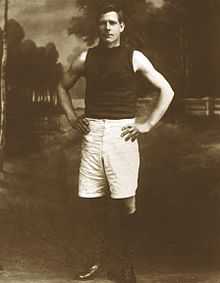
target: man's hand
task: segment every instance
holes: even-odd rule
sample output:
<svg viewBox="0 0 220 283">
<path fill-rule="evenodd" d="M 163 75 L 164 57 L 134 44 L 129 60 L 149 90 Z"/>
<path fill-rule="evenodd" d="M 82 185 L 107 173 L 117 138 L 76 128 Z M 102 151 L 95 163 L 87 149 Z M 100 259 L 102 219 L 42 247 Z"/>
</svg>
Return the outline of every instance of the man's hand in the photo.
<svg viewBox="0 0 220 283">
<path fill-rule="evenodd" d="M 76 121 L 71 122 L 72 127 L 78 130 L 83 134 L 88 134 L 90 130 L 89 127 L 89 121 L 87 119 L 84 114 L 80 116 L 75 120 Z"/>
<path fill-rule="evenodd" d="M 122 137 L 126 138 L 125 139 L 125 141 L 127 141 L 131 140 L 131 142 L 134 142 L 138 137 L 141 134 L 149 132 L 151 128 L 149 124 L 140 124 L 136 123 L 133 125 L 128 125 L 122 128 L 121 138 Z"/>
</svg>

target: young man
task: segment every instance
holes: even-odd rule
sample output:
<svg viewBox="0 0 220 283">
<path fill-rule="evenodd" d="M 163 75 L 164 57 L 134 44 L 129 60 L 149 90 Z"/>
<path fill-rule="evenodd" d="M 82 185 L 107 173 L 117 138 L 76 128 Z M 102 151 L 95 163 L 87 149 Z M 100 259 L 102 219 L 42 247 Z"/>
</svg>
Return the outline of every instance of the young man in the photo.
<svg viewBox="0 0 220 283">
<path fill-rule="evenodd" d="M 136 279 L 130 255 L 133 241 L 131 237 L 133 228 L 134 215 L 136 210 L 135 198 L 138 181 L 139 159 L 139 152 L 137 140 L 138 136 L 149 132 L 157 123 L 166 111 L 173 98 L 173 90 L 165 78 L 154 68 L 149 60 L 141 52 L 125 46 L 121 41 L 121 35 L 125 28 L 122 12 L 113 6 L 108 6 L 101 11 L 98 18 L 99 45 L 84 52 L 72 63 L 68 72 L 64 73 L 62 82 L 59 86 L 59 96 L 60 102 L 72 127 L 83 133 L 82 150 L 79 180 L 79 195 L 91 209 L 89 213 L 90 222 L 98 223 L 98 219 L 94 213 L 106 193 L 110 194 L 113 209 L 115 214 L 111 234 L 114 239 L 114 244 L 118 243 L 117 248 L 121 258 L 122 267 L 120 271 L 109 274 L 118 282 L 135 283 Z M 137 72 L 159 89 L 160 93 L 157 105 L 150 115 L 141 123 L 135 119 L 136 107 L 136 83 L 135 76 Z M 77 118 L 74 113 L 74 108 L 68 93 L 68 89 L 72 88 L 81 75 L 86 77 L 85 115 Z M 84 280 L 93 278 L 100 266 L 97 256 L 84 273 L 79 274 L 78 279 Z"/>
</svg>

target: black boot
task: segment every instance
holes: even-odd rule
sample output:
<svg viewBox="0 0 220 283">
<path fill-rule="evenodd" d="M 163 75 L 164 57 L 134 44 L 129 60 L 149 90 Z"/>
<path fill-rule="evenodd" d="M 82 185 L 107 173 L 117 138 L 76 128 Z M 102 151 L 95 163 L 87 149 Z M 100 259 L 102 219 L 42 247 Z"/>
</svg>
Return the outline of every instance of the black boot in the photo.
<svg viewBox="0 0 220 283">
<path fill-rule="evenodd" d="M 81 281 L 91 280 L 95 278 L 96 278 L 100 271 L 101 267 L 101 265 L 99 264 L 94 264 L 92 265 L 91 265 L 86 268 L 77 274 L 75 277 L 76 280 L 83 280 Z"/>
<path fill-rule="evenodd" d="M 122 279 L 121 283 L 123 282 L 124 283 L 135 283 L 137 282 L 135 273 L 134 268 L 135 267 L 131 264 L 128 264 L 130 265 L 124 267 L 122 273 Z"/>
<path fill-rule="evenodd" d="M 108 271 L 107 276 L 109 280 L 119 283 L 136 283 L 136 277 L 133 266 L 131 265 L 126 267 L 124 267 L 119 270 L 112 270 Z"/>
</svg>

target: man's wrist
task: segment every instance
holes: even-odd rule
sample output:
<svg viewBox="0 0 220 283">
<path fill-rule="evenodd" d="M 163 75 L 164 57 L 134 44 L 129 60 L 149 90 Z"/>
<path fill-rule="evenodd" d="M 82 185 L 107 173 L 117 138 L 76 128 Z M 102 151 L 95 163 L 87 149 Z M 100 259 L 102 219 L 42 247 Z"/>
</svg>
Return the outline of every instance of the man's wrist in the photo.
<svg viewBox="0 0 220 283">
<path fill-rule="evenodd" d="M 153 126 L 152 124 L 147 121 L 144 123 L 137 123 L 136 126 L 140 133 L 146 133 L 150 131 Z"/>
<path fill-rule="evenodd" d="M 154 124 L 153 122 L 149 120 L 150 121 L 146 121 L 145 125 L 144 123 L 142 127 L 143 128 L 143 132 L 147 133 L 148 132 L 155 126 L 155 122 Z"/>
<path fill-rule="evenodd" d="M 67 117 L 70 124 L 74 129 L 76 127 L 75 123 L 76 125 L 76 119 L 78 118 L 74 117 L 70 116 L 72 117 Z"/>
<path fill-rule="evenodd" d="M 155 126 L 155 123 L 151 122 L 153 121 L 148 121 L 148 123 L 150 130 Z"/>
<path fill-rule="evenodd" d="M 152 126 L 151 122 L 147 121 L 142 127 L 143 131 L 141 132 L 145 133 L 149 132 L 153 126 Z"/>
</svg>

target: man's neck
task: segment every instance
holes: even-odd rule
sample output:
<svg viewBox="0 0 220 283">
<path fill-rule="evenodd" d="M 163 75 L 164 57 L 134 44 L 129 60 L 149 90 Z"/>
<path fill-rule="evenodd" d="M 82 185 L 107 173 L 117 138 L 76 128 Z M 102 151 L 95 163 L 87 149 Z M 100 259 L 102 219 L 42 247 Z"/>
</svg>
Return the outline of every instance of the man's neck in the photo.
<svg viewBox="0 0 220 283">
<path fill-rule="evenodd" d="M 101 40 L 100 45 L 106 48 L 112 48 L 119 47 L 121 45 L 120 41 L 110 43 L 102 42 Z"/>
</svg>

